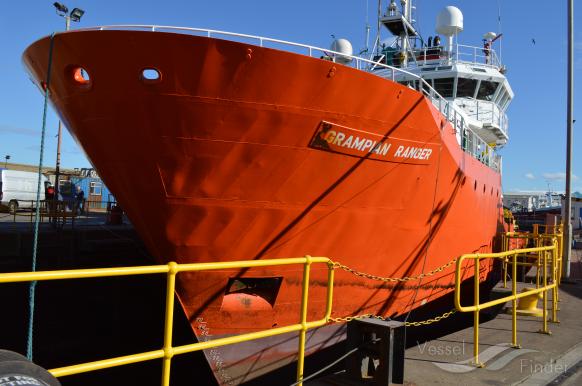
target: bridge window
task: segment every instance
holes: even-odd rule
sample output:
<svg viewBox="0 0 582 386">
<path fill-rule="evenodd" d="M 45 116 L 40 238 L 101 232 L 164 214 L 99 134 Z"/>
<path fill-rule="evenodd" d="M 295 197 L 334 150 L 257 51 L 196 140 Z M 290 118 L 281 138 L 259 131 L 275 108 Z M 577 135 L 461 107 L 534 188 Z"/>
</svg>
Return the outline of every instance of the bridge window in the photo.
<svg viewBox="0 0 582 386">
<path fill-rule="evenodd" d="M 477 99 L 491 101 L 493 97 L 498 86 L 498 83 L 495 82 L 482 80 L 478 91 L 477 98 Z"/>
<path fill-rule="evenodd" d="M 477 84 L 478 81 L 476 79 L 458 78 L 457 93 L 457 97 L 474 97 Z"/>
<path fill-rule="evenodd" d="M 504 93 L 498 104 L 502 109 L 505 109 L 506 105 L 510 98 L 510 96 L 508 92 L 504 91 Z"/>
<path fill-rule="evenodd" d="M 454 78 L 442 78 L 438 79 L 438 78 L 433 80 L 435 90 L 442 96 L 446 98 L 450 98 L 453 97 L 453 92 Z"/>
</svg>

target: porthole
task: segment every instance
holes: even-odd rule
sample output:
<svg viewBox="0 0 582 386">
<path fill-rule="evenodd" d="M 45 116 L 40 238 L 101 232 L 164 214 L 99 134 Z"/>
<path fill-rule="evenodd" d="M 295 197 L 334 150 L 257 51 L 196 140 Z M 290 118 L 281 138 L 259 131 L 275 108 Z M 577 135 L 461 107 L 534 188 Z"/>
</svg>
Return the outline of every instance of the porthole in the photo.
<svg viewBox="0 0 582 386">
<path fill-rule="evenodd" d="M 478 189 L 477 188 L 477 181 L 475 181 L 474 184 L 474 190 Z"/>
<path fill-rule="evenodd" d="M 86 85 L 90 84 L 91 80 L 90 76 L 86 69 L 82 67 L 77 67 L 73 69 L 73 80 L 78 84 L 82 85 Z"/>
<path fill-rule="evenodd" d="M 141 72 L 141 78 L 144 83 L 156 83 L 161 81 L 162 77 L 161 73 L 158 69 L 154 68 L 144 68 Z"/>
<path fill-rule="evenodd" d="M 483 189 L 483 193 L 487 192 L 486 191 L 486 186 L 484 183 Z"/>
</svg>

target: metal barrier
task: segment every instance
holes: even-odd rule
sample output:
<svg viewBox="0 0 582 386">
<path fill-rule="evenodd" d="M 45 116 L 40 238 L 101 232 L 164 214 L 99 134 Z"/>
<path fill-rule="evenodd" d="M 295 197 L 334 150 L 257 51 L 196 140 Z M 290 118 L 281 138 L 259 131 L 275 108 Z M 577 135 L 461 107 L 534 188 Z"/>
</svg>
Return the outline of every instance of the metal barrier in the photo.
<svg viewBox="0 0 582 386">
<path fill-rule="evenodd" d="M 39 222 L 44 223 L 48 222 L 52 225 L 58 228 L 62 228 L 66 224 L 67 219 L 71 220 L 71 224 L 74 228 L 75 223 L 82 223 L 84 224 L 94 222 L 99 216 L 103 216 L 105 222 L 109 223 L 111 217 L 112 209 L 117 206 L 117 201 L 95 201 L 85 200 L 80 204 L 73 199 L 69 200 L 49 200 L 40 200 Z M 36 200 L 16 200 L 20 203 L 19 208 L 27 210 L 21 211 L 15 211 L 2 215 L 0 213 L 0 218 L 10 218 L 4 221 L 10 221 L 14 223 L 20 222 L 29 223 L 31 227 L 34 225 Z"/>
<path fill-rule="evenodd" d="M 538 224 L 534 224 L 534 229 L 533 233 L 525 232 L 507 232 L 502 235 L 502 250 L 507 251 L 511 249 L 511 241 L 516 240 L 529 243 L 531 247 L 538 247 L 546 245 L 555 238 L 557 242 L 558 249 L 556 253 L 556 257 L 558 265 L 558 282 L 561 282 L 562 270 L 563 236 L 563 224 L 552 225 Z M 525 253 L 521 255 L 525 261 L 518 261 L 518 266 L 531 267 L 535 266 L 537 268 L 536 277 L 536 285 L 539 286 L 540 272 L 540 256 L 535 256 Z M 507 267 L 508 261 L 503 261 L 503 274 L 504 288 L 507 288 Z M 535 262 L 527 262 L 528 258 L 533 259 Z M 540 227 L 544 230 L 542 234 L 539 231 Z"/>
<path fill-rule="evenodd" d="M 176 355 L 283 334 L 298 331 L 299 335 L 297 370 L 297 384 L 302 386 L 303 378 L 305 343 L 307 330 L 325 325 L 330 319 L 332 308 L 334 269 L 331 260 L 325 257 L 307 257 L 264 260 L 203 263 L 189 264 L 178 264 L 172 261 L 166 265 L 111 268 L 9 273 L 0 274 L 0 283 L 90 278 L 153 274 L 167 274 L 165 317 L 164 334 L 164 345 L 161 349 L 81 364 L 57 368 L 48 371 L 56 377 L 60 377 L 156 359 L 163 359 L 162 379 L 161 386 L 168 386 L 170 379 L 171 359 Z M 172 345 L 175 282 L 177 273 L 184 272 L 288 265 L 299 264 L 304 264 L 302 286 L 301 313 L 299 323 L 272 329 L 174 347 Z M 307 321 L 307 312 L 310 269 L 312 263 L 325 263 L 328 267 L 327 292 L 325 315 L 323 319 L 312 321 Z"/>
<path fill-rule="evenodd" d="M 479 368 L 484 366 L 479 360 L 479 311 L 485 309 L 511 301 L 513 306 L 512 315 L 512 345 L 515 349 L 520 347 L 517 342 L 517 300 L 521 298 L 535 294 L 542 293 L 543 302 L 542 333 L 549 334 L 547 323 L 547 293 L 551 288 L 553 292 L 552 313 L 552 322 L 557 322 L 558 248 L 557 238 L 552 238 L 552 245 L 532 248 L 516 249 L 499 253 L 479 254 L 467 254 L 460 257 L 456 262 L 454 300 L 456 310 L 460 312 L 473 312 L 474 316 L 474 362 Z M 485 259 L 499 259 L 506 263 L 511 257 L 512 271 L 512 294 L 502 298 L 481 303 L 479 299 L 480 269 L 480 260 Z M 541 257 L 543 272 L 543 286 L 517 294 L 517 278 L 518 254 L 539 253 Z M 474 303 L 470 306 L 461 305 L 460 290 L 462 265 L 465 260 L 474 260 Z M 551 284 L 548 284 L 548 263 L 551 263 Z"/>
</svg>

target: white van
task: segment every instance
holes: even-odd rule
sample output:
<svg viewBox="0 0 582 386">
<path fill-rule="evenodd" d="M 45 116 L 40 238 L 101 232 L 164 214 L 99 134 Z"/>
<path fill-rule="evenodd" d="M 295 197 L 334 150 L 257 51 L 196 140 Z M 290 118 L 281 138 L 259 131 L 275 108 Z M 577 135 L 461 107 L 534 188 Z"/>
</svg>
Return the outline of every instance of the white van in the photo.
<svg viewBox="0 0 582 386">
<path fill-rule="evenodd" d="M 35 206 L 38 182 L 38 173 L 21 171 L 1 169 L 0 172 L 0 206 L 8 208 L 10 212 L 14 213 L 20 208 L 31 208 Z M 45 200 L 45 187 L 50 183 L 44 175 L 41 175 L 41 200 Z"/>
</svg>

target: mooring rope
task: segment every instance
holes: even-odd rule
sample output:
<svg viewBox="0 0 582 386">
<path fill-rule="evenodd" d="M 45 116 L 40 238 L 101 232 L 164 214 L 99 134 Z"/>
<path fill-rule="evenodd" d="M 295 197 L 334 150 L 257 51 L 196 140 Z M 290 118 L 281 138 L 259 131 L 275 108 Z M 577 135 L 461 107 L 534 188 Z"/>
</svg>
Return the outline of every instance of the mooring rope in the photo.
<svg viewBox="0 0 582 386">
<path fill-rule="evenodd" d="M 32 272 L 36 272 L 38 236 L 40 211 L 40 200 L 42 168 L 44 152 L 44 147 L 46 127 L 46 118 L 47 114 L 49 90 L 51 75 L 52 60 L 54 39 L 54 32 L 50 37 L 50 42 L 48 62 L 47 75 L 45 87 L 44 104 L 42 123 L 40 151 L 40 157 L 38 171 L 37 192 L 36 199 L 34 234 L 32 261 Z M 32 361 L 33 357 L 33 329 L 34 321 L 35 299 L 36 281 L 31 281 L 29 288 L 29 318 L 27 344 L 27 358 Z"/>
</svg>

